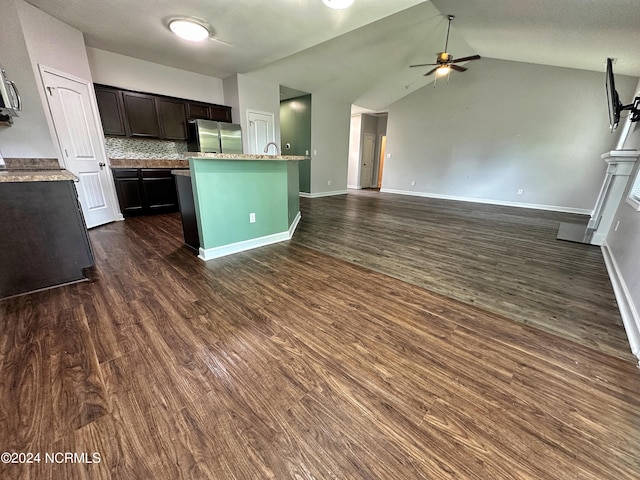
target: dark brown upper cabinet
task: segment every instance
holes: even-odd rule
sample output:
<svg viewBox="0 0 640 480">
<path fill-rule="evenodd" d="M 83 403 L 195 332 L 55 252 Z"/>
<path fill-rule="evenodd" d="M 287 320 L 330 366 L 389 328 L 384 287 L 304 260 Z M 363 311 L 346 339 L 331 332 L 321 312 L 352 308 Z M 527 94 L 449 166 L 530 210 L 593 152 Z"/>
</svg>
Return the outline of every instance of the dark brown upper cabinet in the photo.
<svg viewBox="0 0 640 480">
<path fill-rule="evenodd" d="M 133 92 L 123 91 L 122 93 L 128 129 L 128 135 L 135 137 L 161 138 L 161 131 L 159 118 L 156 105 L 155 96 L 151 95 Z"/>
<path fill-rule="evenodd" d="M 124 114 L 124 107 L 122 99 L 122 91 L 96 86 L 95 89 L 96 97 L 100 115 L 102 121 L 103 129 L 105 135 L 113 135 L 124 136 L 127 134 L 125 125 Z"/>
<path fill-rule="evenodd" d="M 187 140 L 186 110 L 184 101 L 175 99 L 156 97 L 156 104 L 161 128 L 162 138 L 169 140 L 175 140 L 182 141 Z"/>
<path fill-rule="evenodd" d="M 219 121 L 224 122 L 231 122 L 231 108 L 226 106 L 210 105 L 211 116 L 211 120 Z"/>
<path fill-rule="evenodd" d="M 211 114 L 209 105 L 204 103 L 189 101 L 186 102 L 187 110 L 187 115 L 189 120 L 196 119 L 204 119 L 211 120 Z"/>
<path fill-rule="evenodd" d="M 95 89 L 98 107 L 105 135 L 114 135 L 144 138 L 154 138 L 178 141 L 188 140 L 187 121 L 194 119 L 205 119 L 226 122 L 231 122 L 231 107 L 212 104 L 196 101 L 132 91 L 96 84 Z"/>
<path fill-rule="evenodd" d="M 204 119 L 225 122 L 231 122 L 231 107 L 223 106 L 212 104 L 207 104 L 200 102 L 188 101 L 186 102 L 187 108 L 187 115 L 189 120 L 198 119 Z"/>
</svg>

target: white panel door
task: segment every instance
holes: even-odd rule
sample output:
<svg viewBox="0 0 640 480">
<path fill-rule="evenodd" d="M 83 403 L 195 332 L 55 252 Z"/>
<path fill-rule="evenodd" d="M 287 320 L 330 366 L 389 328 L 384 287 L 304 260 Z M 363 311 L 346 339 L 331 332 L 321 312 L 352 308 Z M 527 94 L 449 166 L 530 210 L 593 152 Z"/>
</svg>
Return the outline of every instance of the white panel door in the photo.
<svg viewBox="0 0 640 480">
<path fill-rule="evenodd" d="M 364 137 L 362 153 L 361 186 L 363 188 L 371 188 L 372 169 L 374 161 L 375 145 L 375 134 L 365 133 Z"/>
<path fill-rule="evenodd" d="M 42 77 L 47 94 L 46 95 L 58 141 L 66 168 L 75 174 L 79 179 L 77 186 L 78 196 L 88 229 L 116 220 L 118 216 L 113 183 L 102 146 L 103 139 L 101 131 L 98 126 L 88 83 L 84 83 L 41 68 Z"/>
<path fill-rule="evenodd" d="M 264 147 L 270 142 L 275 141 L 274 130 L 275 132 L 274 124 L 275 122 L 273 114 L 265 112 L 247 111 L 247 115 L 249 136 L 249 154 L 264 154 Z M 275 150 L 274 147 L 270 147 L 269 154 L 275 154 Z"/>
</svg>

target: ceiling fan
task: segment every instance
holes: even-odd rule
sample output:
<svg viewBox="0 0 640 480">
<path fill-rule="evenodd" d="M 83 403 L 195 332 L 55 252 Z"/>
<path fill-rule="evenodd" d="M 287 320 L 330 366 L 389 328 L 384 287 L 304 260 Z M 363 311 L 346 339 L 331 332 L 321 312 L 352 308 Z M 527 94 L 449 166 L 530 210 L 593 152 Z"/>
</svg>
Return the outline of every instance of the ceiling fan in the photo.
<svg viewBox="0 0 640 480">
<path fill-rule="evenodd" d="M 410 65 L 410 68 L 428 66 L 436 66 L 432 69 L 423 75 L 428 76 L 435 72 L 439 76 L 449 74 L 452 69 L 461 72 L 468 70 L 466 68 L 455 64 L 457 63 L 480 59 L 480 55 L 474 55 L 457 59 L 453 59 L 455 58 L 447 52 L 450 28 L 452 20 L 456 17 L 450 14 L 448 16 L 449 25 L 448 23 L 445 46 L 444 51 L 437 54 L 436 63 L 422 64 Z"/>
</svg>

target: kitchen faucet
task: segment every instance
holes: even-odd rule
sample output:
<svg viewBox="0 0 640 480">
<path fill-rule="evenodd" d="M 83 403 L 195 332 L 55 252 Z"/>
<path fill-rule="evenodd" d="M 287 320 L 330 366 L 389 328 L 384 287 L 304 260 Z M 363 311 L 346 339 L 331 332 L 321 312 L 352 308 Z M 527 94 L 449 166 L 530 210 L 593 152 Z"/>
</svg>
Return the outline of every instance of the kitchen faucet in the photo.
<svg viewBox="0 0 640 480">
<path fill-rule="evenodd" d="M 269 146 L 273 145 L 275 147 L 277 156 L 278 155 L 280 155 L 280 149 L 278 145 L 274 142 L 270 142 L 265 146 L 264 153 L 268 153 Z"/>
</svg>

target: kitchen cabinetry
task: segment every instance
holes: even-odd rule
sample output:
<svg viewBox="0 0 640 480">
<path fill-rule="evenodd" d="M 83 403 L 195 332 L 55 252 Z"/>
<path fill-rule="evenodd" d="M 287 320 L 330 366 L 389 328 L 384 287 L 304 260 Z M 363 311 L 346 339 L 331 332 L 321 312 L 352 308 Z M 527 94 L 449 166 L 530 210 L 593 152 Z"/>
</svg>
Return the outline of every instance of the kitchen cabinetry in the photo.
<svg viewBox="0 0 640 480">
<path fill-rule="evenodd" d="M 119 89 L 112 87 L 95 84 L 96 97 L 105 135 L 127 136 L 137 138 L 153 138 L 177 141 L 187 141 L 187 121 L 193 119 L 206 119 L 227 122 L 232 122 L 230 107 L 177 98 Z"/>
<path fill-rule="evenodd" d="M 121 210 L 124 216 L 146 215 L 158 213 L 174 212 L 178 210 L 178 202 L 175 181 L 170 169 L 128 168 L 124 169 L 113 169 L 115 184 Z"/>
<path fill-rule="evenodd" d="M 94 259 L 85 223 L 78 201 L 74 181 L 23 181 L 12 183 L 0 183 L 0 224 L 7 226 L 0 237 L 0 298 L 81 280 L 85 278 L 83 269 L 94 265 Z"/>
<path fill-rule="evenodd" d="M 142 191 L 140 187 L 140 176 L 139 169 L 114 169 L 113 172 L 116 189 L 121 211 L 125 217 L 144 213 L 143 210 Z"/>
<path fill-rule="evenodd" d="M 188 101 L 186 102 L 187 110 L 187 115 L 189 119 L 206 119 L 211 120 L 211 114 L 210 109 L 208 104 L 198 102 Z"/>
<path fill-rule="evenodd" d="M 102 122 L 104 134 L 109 135 L 125 136 L 127 134 L 124 119 L 124 108 L 121 91 L 108 88 L 104 88 L 96 85 L 95 88 L 96 97 Z"/>
<path fill-rule="evenodd" d="M 186 101 L 187 111 L 188 120 L 199 119 L 204 119 L 231 123 L 231 110 L 229 107 L 190 101 Z"/>
<path fill-rule="evenodd" d="M 184 237 L 185 244 L 194 251 L 198 252 L 200 246 L 198 229 L 195 205 L 190 174 L 188 170 L 184 172 L 174 174 L 176 183 Z"/>
<path fill-rule="evenodd" d="M 161 138 L 160 124 L 155 99 L 152 95 L 130 92 L 122 92 L 122 93 L 129 136 L 140 137 Z"/>
<path fill-rule="evenodd" d="M 186 115 L 185 102 L 180 100 L 176 100 L 168 98 L 157 97 L 155 100 L 156 104 L 161 131 L 162 138 L 169 140 L 183 141 L 187 139 Z"/>
</svg>

